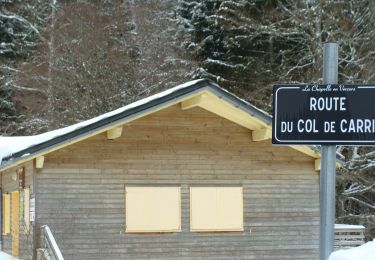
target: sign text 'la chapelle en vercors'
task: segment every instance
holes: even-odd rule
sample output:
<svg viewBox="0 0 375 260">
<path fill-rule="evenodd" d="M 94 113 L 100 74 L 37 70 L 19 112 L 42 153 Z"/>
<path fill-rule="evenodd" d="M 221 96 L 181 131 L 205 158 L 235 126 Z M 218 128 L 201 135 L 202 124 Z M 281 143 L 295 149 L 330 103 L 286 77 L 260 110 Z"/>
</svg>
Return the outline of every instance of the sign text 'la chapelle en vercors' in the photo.
<svg viewBox="0 0 375 260">
<path fill-rule="evenodd" d="M 272 144 L 312 144 L 361 145 L 375 145 L 375 85 L 351 85 L 329 84 L 322 85 L 303 84 L 299 85 L 275 85 L 273 92 L 274 104 Z"/>
</svg>

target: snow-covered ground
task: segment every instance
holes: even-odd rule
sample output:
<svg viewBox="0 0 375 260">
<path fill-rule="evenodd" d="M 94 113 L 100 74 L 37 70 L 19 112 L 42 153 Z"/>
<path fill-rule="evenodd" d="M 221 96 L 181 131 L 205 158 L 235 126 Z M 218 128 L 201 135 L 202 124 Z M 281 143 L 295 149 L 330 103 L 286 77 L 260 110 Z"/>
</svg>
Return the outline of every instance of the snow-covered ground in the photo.
<svg viewBox="0 0 375 260">
<path fill-rule="evenodd" d="M 375 238 L 374 240 L 366 243 L 361 246 L 352 248 L 351 249 L 341 250 L 336 251 L 332 253 L 328 259 L 329 260 L 375 260 Z"/>
</svg>

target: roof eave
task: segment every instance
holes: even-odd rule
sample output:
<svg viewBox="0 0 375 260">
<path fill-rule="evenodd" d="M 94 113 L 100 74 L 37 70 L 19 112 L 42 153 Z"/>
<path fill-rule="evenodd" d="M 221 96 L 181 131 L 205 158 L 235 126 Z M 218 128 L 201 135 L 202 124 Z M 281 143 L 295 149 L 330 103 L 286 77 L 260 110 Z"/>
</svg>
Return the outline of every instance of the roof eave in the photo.
<svg viewBox="0 0 375 260">
<path fill-rule="evenodd" d="M 57 150 L 59 147 L 68 145 L 101 133 L 107 130 L 151 113 L 155 112 L 171 105 L 176 104 L 197 94 L 203 91 L 209 91 L 221 99 L 246 112 L 252 116 L 264 122 L 268 127 L 272 127 L 272 117 L 265 112 L 258 109 L 252 105 L 221 88 L 216 84 L 209 80 L 204 79 L 198 81 L 193 84 L 152 100 L 151 101 L 114 115 L 70 132 L 41 143 L 32 146 L 17 152 L 3 159 L 0 169 L 3 170 L 33 159 L 44 154 Z M 319 158 L 320 150 L 313 146 L 305 146 L 310 149 L 314 158 Z"/>
</svg>

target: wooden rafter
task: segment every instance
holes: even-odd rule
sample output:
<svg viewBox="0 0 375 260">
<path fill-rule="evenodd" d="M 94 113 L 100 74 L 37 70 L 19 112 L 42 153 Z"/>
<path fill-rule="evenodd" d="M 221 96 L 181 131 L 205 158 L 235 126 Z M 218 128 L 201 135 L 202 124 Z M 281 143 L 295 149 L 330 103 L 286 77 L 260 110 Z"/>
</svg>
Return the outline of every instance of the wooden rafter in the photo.
<svg viewBox="0 0 375 260">
<path fill-rule="evenodd" d="M 206 98 L 206 96 L 203 92 L 203 94 L 201 94 L 194 96 L 191 98 L 181 102 L 181 109 L 184 110 L 190 109 L 198 106 L 202 106 L 202 104 Z"/>
<path fill-rule="evenodd" d="M 122 135 L 122 131 L 123 127 L 122 126 L 118 126 L 108 130 L 107 133 L 107 139 L 112 140 L 118 138 Z"/>
<path fill-rule="evenodd" d="M 321 159 L 319 158 L 320 159 L 316 159 L 315 162 L 315 169 L 316 171 L 320 171 L 321 169 Z"/>
<path fill-rule="evenodd" d="M 36 157 L 35 160 L 35 167 L 39 169 L 43 168 L 44 165 L 44 161 L 45 157 L 43 156 L 38 156 L 40 157 Z"/>
<path fill-rule="evenodd" d="M 263 128 L 258 130 L 252 131 L 252 140 L 255 141 L 262 141 L 266 140 L 271 139 L 272 135 L 272 130 L 269 128 Z"/>
</svg>

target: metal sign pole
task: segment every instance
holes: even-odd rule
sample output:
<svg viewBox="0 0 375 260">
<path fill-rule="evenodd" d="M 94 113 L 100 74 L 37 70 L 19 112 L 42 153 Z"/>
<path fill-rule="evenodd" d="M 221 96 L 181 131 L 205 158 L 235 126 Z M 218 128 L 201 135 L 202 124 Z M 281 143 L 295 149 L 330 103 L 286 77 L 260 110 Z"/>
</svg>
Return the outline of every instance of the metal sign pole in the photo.
<svg viewBox="0 0 375 260">
<path fill-rule="evenodd" d="M 320 260 L 327 260 L 334 247 L 334 233 L 335 211 L 335 183 L 336 161 L 336 145 L 322 145 L 321 169 L 320 178 Z M 338 74 L 338 45 L 335 43 L 324 43 L 323 66 L 323 78 L 324 84 L 337 84 Z"/>
</svg>

